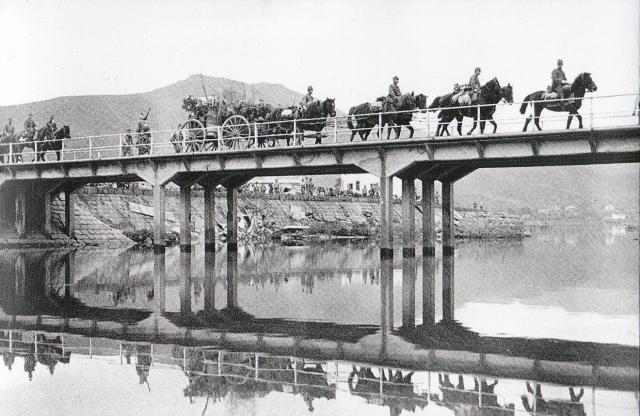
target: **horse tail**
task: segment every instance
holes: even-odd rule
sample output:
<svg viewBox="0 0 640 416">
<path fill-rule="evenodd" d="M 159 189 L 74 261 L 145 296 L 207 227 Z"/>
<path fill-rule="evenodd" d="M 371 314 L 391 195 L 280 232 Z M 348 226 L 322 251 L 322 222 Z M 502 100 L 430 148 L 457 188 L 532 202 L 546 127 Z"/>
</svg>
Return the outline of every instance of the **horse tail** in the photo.
<svg viewBox="0 0 640 416">
<path fill-rule="evenodd" d="M 522 104 L 520 108 L 520 113 L 524 115 L 528 106 L 530 101 L 532 101 L 533 98 L 536 93 L 532 93 L 532 94 L 527 95 L 524 99 Z"/>
<path fill-rule="evenodd" d="M 440 98 L 442 97 L 436 97 L 428 108 L 429 110 L 434 111 L 440 106 Z"/>
<path fill-rule="evenodd" d="M 355 110 L 355 107 L 351 107 L 348 114 L 347 120 L 347 124 L 349 129 L 352 130 L 355 128 L 354 122 L 358 123 L 357 122 L 357 120 L 355 120 L 355 116 L 353 114 Z"/>
</svg>

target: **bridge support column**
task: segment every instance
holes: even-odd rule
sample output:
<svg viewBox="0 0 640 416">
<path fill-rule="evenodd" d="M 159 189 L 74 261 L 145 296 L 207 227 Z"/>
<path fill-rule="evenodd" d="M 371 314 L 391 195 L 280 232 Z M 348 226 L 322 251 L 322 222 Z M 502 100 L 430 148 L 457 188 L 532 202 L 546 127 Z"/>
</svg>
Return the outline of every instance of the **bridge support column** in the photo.
<svg viewBox="0 0 640 416">
<path fill-rule="evenodd" d="M 70 189 L 65 189 L 65 234 L 71 238 L 75 238 L 75 194 L 74 190 Z"/>
<path fill-rule="evenodd" d="M 423 257 L 422 270 L 423 274 L 422 286 L 423 300 L 422 298 L 423 313 L 422 311 L 423 324 L 430 324 L 435 323 L 435 280 L 436 272 L 435 249 L 436 238 L 434 196 L 434 179 L 422 179 L 422 198 L 421 202 L 422 214 L 422 249 Z"/>
<path fill-rule="evenodd" d="M 442 285 L 443 307 L 443 320 L 447 321 L 455 319 L 454 314 L 455 307 L 454 302 L 455 298 L 454 293 L 454 262 L 455 240 L 454 217 L 454 181 L 442 181 L 442 239 L 443 261 L 443 281 Z"/>
<path fill-rule="evenodd" d="M 393 258 L 393 177 L 388 177 L 383 174 L 380 180 L 380 200 L 381 210 L 380 233 L 380 241 L 381 259 Z"/>
<path fill-rule="evenodd" d="M 237 294 L 238 284 L 237 280 L 238 274 L 238 240 L 237 229 L 238 225 L 237 214 L 238 209 L 237 200 L 239 184 L 228 184 L 227 187 L 227 308 L 233 308 L 238 307 L 238 292 Z"/>
<path fill-rule="evenodd" d="M 74 274 L 75 264 L 75 252 L 70 252 L 65 256 L 64 261 L 65 274 L 64 275 L 64 300 L 70 300 L 72 293 L 73 278 Z"/>
<path fill-rule="evenodd" d="M 180 224 L 180 250 L 184 253 L 190 253 L 192 248 L 191 221 L 191 184 L 180 185 L 180 211 L 181 215 Z"/>
<path fill-rule="evenodd" d="M 26 210 L 26 190 L 18 190 L 15 199 L 15 228 L 19 238 L 23 238 L 26 233 L 26 217 L 27 219 Z"/>
<path fill-rule="evenodd" d="M 156 317 L 164 313 L 165 311 L 165 302 L 166 280 L 166 263 L 165 259 L 164 246 L 162 246 L 162 250 L 154 252 L 154 291 L 153 289 L 154 298 L 153 302 L 154 307 L 153 312 Z"/>
<path fill-rule="evenodd" d="M 402 274 L 403 278 L 402 285 L 402 325 L 408 327 L 415 325 L 415 287 L 416 271 L 415 248 L 415 182 L 413 178 L 408 179 L 402 179 L 402 228 L 403 250 Z"/>
<path fill-rule="evenodd" d="M 164 255 L 166 243 L 165 228 L 165 196 L 166 192 L 165 185 L 157 182 L 153 184 L 153 198 L 154 220 L 154 251 L 157 253 L 161 253 Z"/>
<path fill-rule="evenodd" d="M 216 234 L 215 209 L 215 184 L 204 184 L 204 247 L 205 251 L 204 258 L 205 262 L 204 269 L 204 311 L 215 311 L 215 256 Z"/>
<path fill-rule="evenodd" d="M 184 251 L 181 245 L 180 260 L 181 271 L 180 300 L 180 312 L 183 314 L 189 314 L 192 310 L 191 293 L 192 277 L 191 256 L 190 245 L 188 251 Z"/>
</svg>

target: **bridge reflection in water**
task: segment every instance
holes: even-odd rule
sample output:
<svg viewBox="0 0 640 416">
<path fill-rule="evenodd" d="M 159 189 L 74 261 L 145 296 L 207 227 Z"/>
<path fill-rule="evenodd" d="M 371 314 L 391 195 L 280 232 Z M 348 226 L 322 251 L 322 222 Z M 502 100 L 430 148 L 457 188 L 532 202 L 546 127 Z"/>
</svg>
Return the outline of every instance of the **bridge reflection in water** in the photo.
<svg viewBox="0 0 640 416">
<path fill-rule="evenodd" d="M 307 410 L 332 402 L 341 403 L 342 393 L 363 398 L 369 404 L 387 407 L 392 415 L 435 407 L 457 414 L 507 415 L 525 411 L 534 414 L 638 414 L 636 391 L 638 387 L 638 347 L 542 339 L 487 337 L 473 332 L 447 317 L 435 324 L 433 287 L 426 287 L 423 298 L 425 321 L 416 327 L 415 306 L 416 259 L 407 252 L 402 261 L 402 322 L 394 326 L 393 305 L 393 258 L 379 260 L 380 325 L 343 325 L 333 323 L 256 318 L 243 311 L 238 303 L 238 263 L 229 268 L 220 286 L 226 291 L 226 306 L 216 305 L 216 284 L 220 277 L 209 274 L 216 262 L 215 253 L 207 252 L 204 284 L 204 309 L 195 311 L 192 296 L 193 275 L 190 252 L 180 252 L 177 277 L 180 297 L 179 311 L 166 311 L 167 280 L 176 281 L 176 272 L 168 273 L 164 254 L 154 256 L 151 285 L 145 293 L 152 306 L 151 310 L 98 307 L 86 305 L 73 295 L 85 282 L 73 277 L 79 266 L 76 253 L 5 253 L 0 262 L 2 293 L 0 300 L 1 347 L 5 366 L 15 372 L 21 366 L 31 379 L 41 365 L 54 375 L 56 367 L 78 361 L 91 372 L 97 357 L 135 369 L 118 375 L 121 386 L 137 383 L 151 386 L 155 377 L 165 377 L 167 373 L 155 368 L 182 372 L 186 378 L 183 385 L 170 384 L 172 389 L 181 389 L 188 402 L 204 407 L 236 400 L 262 400 L 273 392 L 302 398 Z M 435 256 L 422 257 L 425 274 L 435 269 Z M 453 252 L 442 268 L 452 273 Z M 128 262 L 115 267 L 138 267 Z"/>
</svg>

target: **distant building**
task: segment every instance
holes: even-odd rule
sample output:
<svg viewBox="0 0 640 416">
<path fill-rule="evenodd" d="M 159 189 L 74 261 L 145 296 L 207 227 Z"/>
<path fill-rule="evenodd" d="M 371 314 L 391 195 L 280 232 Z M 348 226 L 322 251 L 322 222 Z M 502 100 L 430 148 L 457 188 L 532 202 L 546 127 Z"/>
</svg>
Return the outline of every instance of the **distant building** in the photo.
<svg viewBox="0 0 640 416">
<path fill-rule="evenodd" d="M 379 193 L 379 179 L 377 176 L 370 174 L 341 174 L 340 181 L 341 190 L 345 192 L 351 192 L 355 194 L 359 194 L 368 193 L 372 188 L 376 194 Z"/>
</svg>

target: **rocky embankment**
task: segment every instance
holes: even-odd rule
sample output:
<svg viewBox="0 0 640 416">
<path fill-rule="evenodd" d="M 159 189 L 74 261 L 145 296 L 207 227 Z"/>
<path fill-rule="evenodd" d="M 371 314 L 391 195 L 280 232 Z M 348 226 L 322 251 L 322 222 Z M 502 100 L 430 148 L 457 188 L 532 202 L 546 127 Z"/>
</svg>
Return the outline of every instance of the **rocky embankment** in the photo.
<svg viewBox="0 0 640 416">
<path fill-rule="evenodd" d="M 285 230 L 293 228 L 304 229 L 306 233 L 321 235 L 326 238 L 337 237 L 354 237 L 377 238 L 380 219 L 379 200 L 372 198 L 335 197 L 334 198 L 259 194 L 255 195 L 239 194 L 239 240 L 247 242 L 271 242 Z M 57 233 L 56 244 L 76 244 L 88 246 L 152 245 L 153 214 L 152 207 L 153 196 L 151 190 L 84 187 L 78 193 L 75 207 L 76 223 L 76 240 L 65 239 Z M 498 238 L 521 239 L 526 235 L 524 221 L 518 216 L 460 209 L 455 212 L 456 236 L 460 238 Z M 166 227 L 168 244 L 177 242 L 180 221 L 179 196 L 177 189 L 168 189 L 166 203 Z M 195 190 L 192 194 L 192 207 L 191 224 L 194 241 L 198 241 L 203 225 L 203 194 Z M 216 195 L 215 214 L 219 235 L 223 241 L 226 234 L 226 201 L 224 192 Z M 52 224 L 54 229 L 62 230 L 64 207 L 64 201 L 61 195 L 52 205 Z M 394 221 L 396 232 L 400 232 L 401 212 L 400 204 L 394 204 Z M 421 213 L 417 205 L 416 224 L 418 231 L 421 226 Z M 437 232 L 441 230 L 441 218 L 438 212 L 436 218 Z"/>
</svg>

